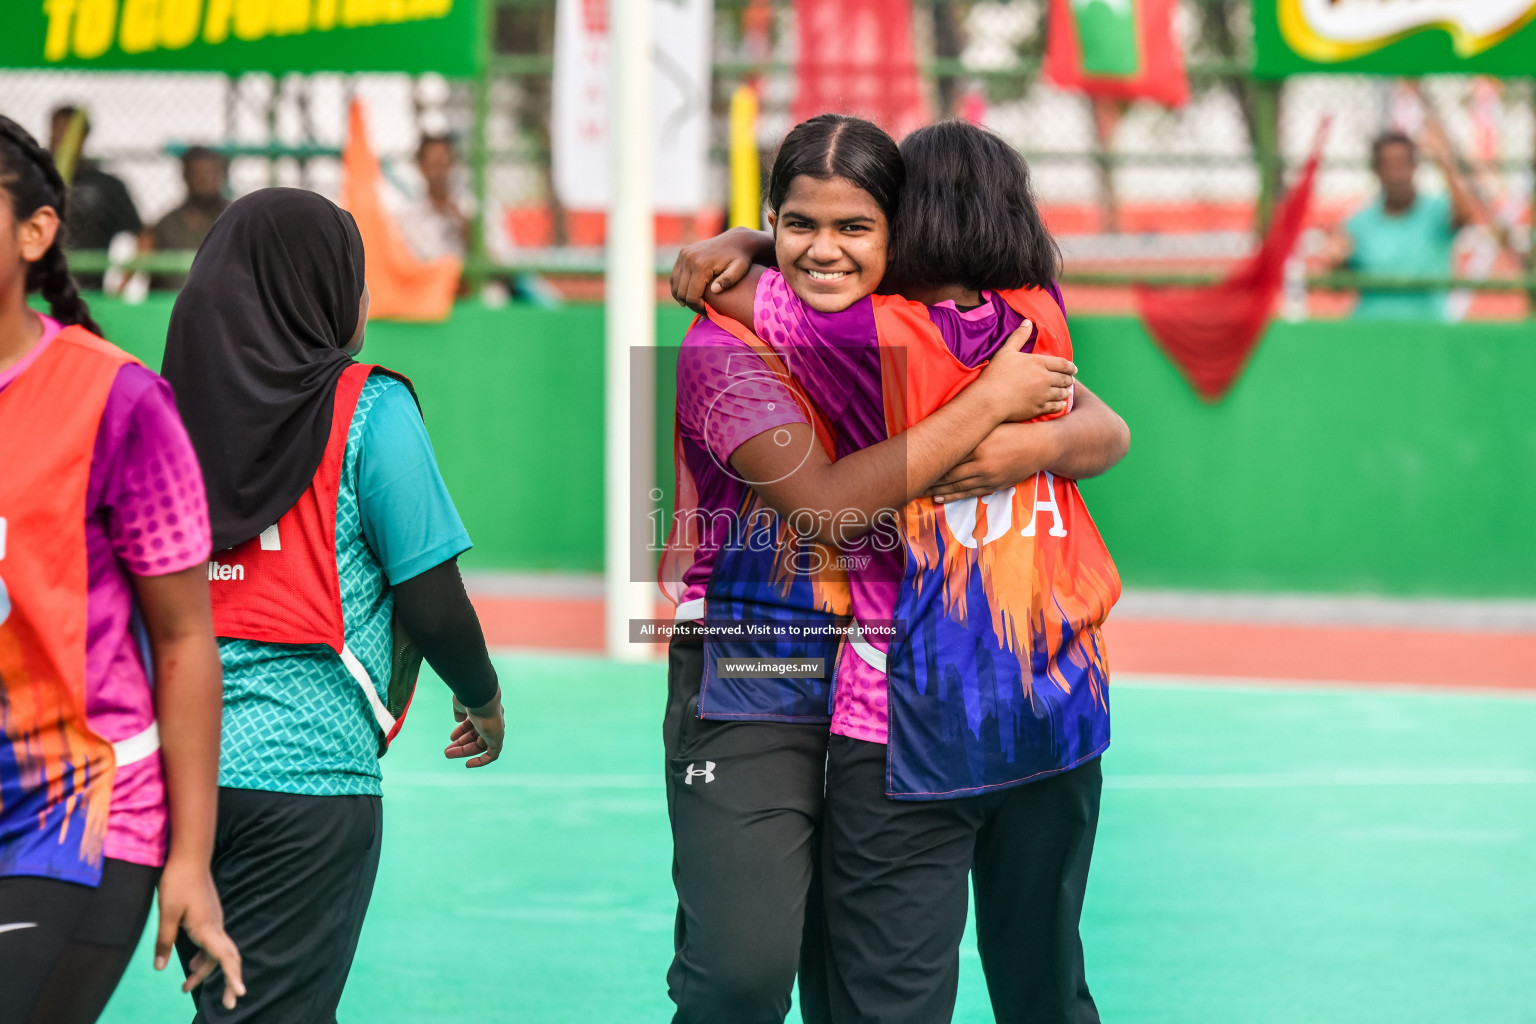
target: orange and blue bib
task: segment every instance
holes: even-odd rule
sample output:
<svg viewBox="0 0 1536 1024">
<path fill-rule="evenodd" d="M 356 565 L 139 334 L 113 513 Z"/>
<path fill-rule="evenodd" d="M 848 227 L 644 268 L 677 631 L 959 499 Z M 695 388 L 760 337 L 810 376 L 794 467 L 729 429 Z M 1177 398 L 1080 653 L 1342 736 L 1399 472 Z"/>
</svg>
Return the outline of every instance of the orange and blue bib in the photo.
<svg viewBox="0 0 1536 1024">
<path fill-rule="evenodd" d="M 1118 573 L 1075 483 L 1045 472 L 984 497 L 939 505 L 924 497 L 908 505 L 901 518 L 907 557 L 896 614 L 908 623 L 908 642 L 892 645 L 887 664 L 890 724 L 888 790 L 894 796 L 922 799 L 966 795 L 1050 775 L 1102 753 L 1109 741 L 1108 662 L 1100 628 L 1121 591 Z M 920 308 L 900 300 L 880 300 L 875 307 L 882 352 L 902 351 L 903 359 L 884 361 L 890 371 L 881 379 L 888 429 L 897 433 L 933 412 L 981 372 L 956 361 Z M 1072 356 L 1065 318 L 1051 297 L 1034 289 L 1002 293 L 1005 300 L 1037 325 L 1036 354 Z"/>
<path fill-rule="evenodd" d="M 1109 740 L 1108 667 L 1100 627 L 1120 591 L 1119 576 L 1074 483 L 1044 473 L 983 498 L 939 505 L 923 498 L 902 510 L 898 542 L 890 553 L 870 542 L 869 558 L 849 562 L 854 613 L 861 623 L 893 618 L 906 635 L 892 643 L 868 636 L 849 645 L 863 665 L 845 664 L 838 686 L 863 675 L 884 676 L 886 700 L 876 738 L 888 741 L 888 793 L 896 798 L 933 799 L 974 794 L 1056 773 L 1102 752 Z M 787 363 L 839 432 L 852 434 L 855 448 L 895 435 L 942 406 L 982 371 L 958 359 L 927 306 L 878 295 L 837 314 L 821 314 L 798 305 L 790 292 L 767 275 L 758 292 L 758 330 Z M 1000 299 L 1038 326 L 1033 352 L 1071 356 L 1070 336 L 1057 301 L 1046 291 L 1005 292 Z M 834 718 L 833 729 L 857 737 L 858 733 Z"/>
<path fill-rule="evenodd" d="M 94 886 L 99 882 L 115 772 L 113 745 L 90 730 L 86 717 L 86 648 L 88 583 L 85 508 L 91 461 L 102 413 L 119 369 L 134 358 L 79 327 L 67 327 L 0 395 L 0 652 L 0 875 L 35 875 Z"/>
</svg>

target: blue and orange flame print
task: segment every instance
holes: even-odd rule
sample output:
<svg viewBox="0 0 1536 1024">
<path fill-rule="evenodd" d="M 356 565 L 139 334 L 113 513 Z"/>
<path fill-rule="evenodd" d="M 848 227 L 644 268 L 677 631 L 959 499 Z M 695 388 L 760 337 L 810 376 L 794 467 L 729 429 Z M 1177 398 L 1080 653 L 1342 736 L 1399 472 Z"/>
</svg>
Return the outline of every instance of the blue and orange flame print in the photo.
<svg viewBox="0 0 1536 1024">
<path fill-rule="evenodd" d="M 1108 659 L 1100 628 L 1120 593 L 1120 577 L 1074 482 L 1042 473 L 983 498 L 939 505 L 924 497 L 908 505 L 902 515 L 907 558 L 896 617 L 906 620 L 909 640 L 889 651 L 890 763 L 888 790 L 896 798 L 933 799 L 981 792 L 1059 772 L 1103 751 L 1109 740 Z M 935 327 L 912 314 L 912 304 L 897 299 L 876 301 L 881 345 L 902 354 L 882 362 L 888 426 L 893 433 L 930 414 L 981 373 L 956 362 Z M 1038 328 L 1035 353 L 1071 356 L 1070 336 L 1054 298 L 1026 289 L 1003 296 Z"/>
</svg>

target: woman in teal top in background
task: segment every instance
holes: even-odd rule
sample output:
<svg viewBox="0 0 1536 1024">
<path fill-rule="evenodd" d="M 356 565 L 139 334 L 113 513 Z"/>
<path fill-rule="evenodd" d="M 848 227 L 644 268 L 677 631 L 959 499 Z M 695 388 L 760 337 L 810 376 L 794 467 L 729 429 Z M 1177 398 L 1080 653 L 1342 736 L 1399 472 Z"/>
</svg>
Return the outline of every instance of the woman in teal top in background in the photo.
<svg viewBox="0 0 1536 1024">
<path fill-rule="evenodd" d="M 1330 263 L 1336 267 L 1373 275 L 1443 279 L 1452 275 L 1452 250 L 1456 233 L 1473 220 L 1474 199 L 1448 154 L 1447 145 L 1437 124 L 1431 124 L 1426 131 L 1427 148 L 1444 177 L 1449 191 L 1446 195 L 1422 195 L 1414 185 L 1418 164 L 1415 143 L 1406 135 L 1392 131 L 1377 138 L 1372 146 L 1372 165 L 1381 185 L 1381 196 L 1349 219 L 1331 243 Z M 1355 318 L 1445 321 L 1448 317 L 1446 290 L 1389 291 L 1363 289 L 1354 313 Z"/>
<path fill-rule="evenodd" d="M 389 696 L 396 617 L 469 714 L 452 734 L 447 754 L 479 767 L 498 757 L 504 729 L 498 682 L 454 559 L 471 545 L 441 477 L 411 389 L 401 378 L 356 364 L 368 308 L 362 244 L 352 217 L 316 193 L 267 188 L 231 204 L 200 249 L 172 316 L 163 372 L 174 388 L 207 482 L 214 554 L 210 569 L 225 691 L 218 828 L 212 867 L 231 933 L 243 950 L 248 997 L 232 1012 L 218 1006 L 208 985 L 194 992 L 199 1021 L 333 1022 L 371 895 L 382 839 L 380 756 L 392 719 L 380 713 Z M 339 602 L 338 643 L 271 642 L 290 606 L 330 610 Z M 289 640 L 308 639 L 306 614 L 294 614 Z M 301 529 L 334 516 L 334 529 Z M 240 608 L 263 592 L 277 600 Z M 335 550 L 318 550 L 332 536 Z"/>
</svg>

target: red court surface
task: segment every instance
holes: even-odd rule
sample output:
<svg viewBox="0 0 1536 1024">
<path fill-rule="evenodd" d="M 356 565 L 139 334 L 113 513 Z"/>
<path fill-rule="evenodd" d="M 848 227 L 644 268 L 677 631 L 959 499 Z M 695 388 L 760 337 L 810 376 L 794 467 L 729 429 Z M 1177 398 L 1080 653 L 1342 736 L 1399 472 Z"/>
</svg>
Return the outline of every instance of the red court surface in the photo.
<svg viewBox="0 0 1536 1024">
<path fill-rule="evenodd" d="M 1274 680 L 1323 681 L 1536 690 L 1536 633 L 1427 630 L 1133 619 L 1116 620 L 1112 615 L 1105 628 L 1112 671 L 1197 677 L 1201 676 Z"/>
<path fill-rule="evenodd" d="M 1232 680 L 1298 681 L 1536 690 L 1536 631 L 1446 630 L 1133 617 L 1112 615 L 1105 629 L 1114 672 Z M 602 600 L 584 596 L 514 596 L 475 594 L 474 599 L 491 646 L 591 653 L 602 648 Z M 657 618 L 670 618 L 670 606 L 657 606 Z"/>
</svg>

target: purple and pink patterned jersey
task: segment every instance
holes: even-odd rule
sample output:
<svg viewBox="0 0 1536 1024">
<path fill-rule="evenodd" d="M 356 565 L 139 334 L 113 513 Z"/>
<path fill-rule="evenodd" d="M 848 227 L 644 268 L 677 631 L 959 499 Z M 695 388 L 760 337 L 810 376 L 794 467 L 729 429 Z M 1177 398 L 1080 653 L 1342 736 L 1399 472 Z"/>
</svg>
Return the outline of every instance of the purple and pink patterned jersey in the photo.
<svg viewBox="0 0 1536 1024">
<path fill-rule="evenodd" d="M 735 513 L 751 490 L 732 468 L 729 461 L 741 444 L 760 433 L 790 424 L 811 422 L 788 387 L 770 374 L 756 373 L 762 359 L 746 344 L 704 317 L 688 331 L 679 350 L 676 404 L 678 443 L 695 488 L 703 529 L 691 563 L 680 574 L 682 589 L 677 601 L 682 619 L 704 598 L 715 560 L 726 537 L 727 517 L 716 512 Z"/>
<path fill-rule="evenodd" d="M 86 536 L 88 576 L 86 670 L 88 728 L 112 743 L 138 735 L 155 722 L 153 691 L 147 667 L 149 654 L 143 628 L 138 619 L 130 576 L 159 576 L 205 564 L 211 543 L 202 478 L 195 455 L 175 407 L 169 385 L 154 372 L 133 363 L 118 371 L 103 411 L 94 446 L 87 490 Z M 167 835 L 166 798 L 159 753 L 116 770 L 104 850 L 106 857 L 152 866 L 164 864 Z M 21 361 L 0 375 L 0 391 L 20 376 L 55 338 L 61 326 L 45 316 L 43 338 Z"/>
<path fill-rule="evenodd" d="M 819 412 L 810 408 L 766 346 L 754 347 L 710 319 L 700 317 L 686 335 L 678 355 L 676 429 L 677 511 L 662 568 L 664 589 L 678 602 L 677 619 L 711 623 L 753 622 L 776 625 L 770 637 L 707 641 L 699 708 L 702 718 L 826 722 L 831 714 L 828 678 L 723 678 L 716 673 L 716 658 L 824 658 L 827 675 L 836 659 L 837 639 L 794 640 L 781 627 L 789 623 L 830 622 L 850 612 L 846 576 L 840 569 L 809 571 L 795 553 L 801 549 L 789 530 L 730 463 L 738 448 L 751 438 L 795 424 L 817 425 Z"/>
</svg>

